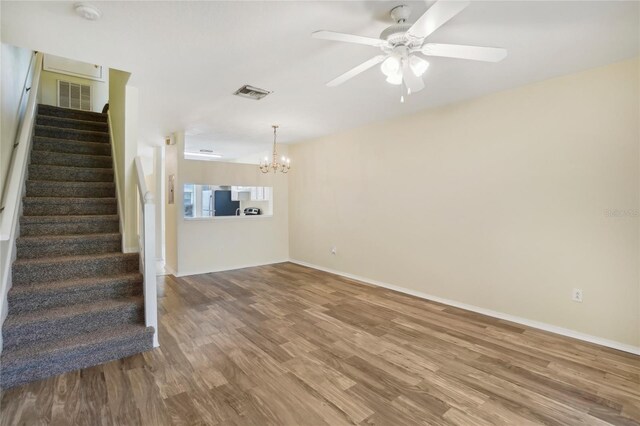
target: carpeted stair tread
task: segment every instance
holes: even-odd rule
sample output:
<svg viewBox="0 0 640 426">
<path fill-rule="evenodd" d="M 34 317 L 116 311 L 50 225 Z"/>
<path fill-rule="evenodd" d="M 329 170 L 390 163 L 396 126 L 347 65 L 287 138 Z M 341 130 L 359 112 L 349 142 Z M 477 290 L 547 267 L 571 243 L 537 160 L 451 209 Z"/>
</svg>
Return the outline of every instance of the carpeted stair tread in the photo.
<svg viewBox="0 0 640 426">
<path fill-rule="evenodd" d="M 100 132 L 108 132 L 108 123 L 100 121 L 82 120 L 77 118 L 54 116 L 38 114 L 36 118 L 36 124 L 39 125 L 62 128 L 69 128 L 78 130 L 82 130 Z"/>
<path fill-rule="evenodd" d="M 93 214 L 100 215 L 111 215 L 117 213 L 117 203 L 116 198 L 107 197 L 97 198 L 47 197 L 23 197 L 23 215 L 28 216 L 45 216 L 52 215 L 56 216 L 65 215 L 89 215 Z"/>
<path fill-rule="evenodd" d="M 118 326 L 124 324 L 137 324 L 143 317 L 143 310 L 144 302 L 141 296 L 125 298 L 101 300 L 88 303 L 83 303 L 10 315 L 6 319 L 3 328 L 3 348 L 10 350 L 20 347 L 24 348 L 41 343 L 84 333 L 106 327 Z"/>
<path fill-rule="evenodd" d="M 115 215 L 67 215 L 35 216 L 22 216 L 20 220 L 20 227 L 21 235 L 25 236 L 42 235 L 66 235 L 75 234 L 79 235 L 100 232 L 118 232 L 119 228 L 119 216 Z"/>
<path fill-rule="evenodd" d="M 96 277 L 56 281 L 52 281 L 12 287 L 8 293 L 14 296 L 59 290 L 66 290 L 71 288 L 86 289 L 93 286 L 99 286 L 107 284 L 115 280 L 122 280 L 130 282 L 142 282 L 143 276 L 138 272 L 133 272 L 116 275 L 103 277 Z"/>
<path fill-rule="evenodd" d="M 97 314 L 101 312 L 124 308 L 138 307 L 142 305 L 143 301 L 142 297 L 133 297 L 131 298 L 107 300 L 103 301 L 66 306 L 19 314 L 9 316 L 5 321 L 4 326 L 7 332 L 24 326 L 28 324 L 41 323 L 70 318 L 82 315 Z"/>
<path fill-rule="evenodd" d="M 106 143 L 109 143 L 109 132 L 99 132 L 58 127 L 38 125 L 36 123 L 34 132 L 35 136 L 42 136 L 62 139 L 66 139 L 86 141 Z"/>
<path fill-rule="evenodd" d="M 39 104 L 38 106 L 37 115 L 50 116 L 68 118 L 91 121 L 107 122 L 107 114 L 89 111 L 85 111 L 66 108 L 53 106 L 51 105 Z"/>
<path fill-rule="evenodd" d="M 116 328 L 113 327 L 100 329 L 84 334 L 69 337 L 59 341 L 42 344 L 33 344 L 23 348 L 11 350 L 3 351 L 1 358 L 4 367 L 8 367 L 8 363 L 20 362 L 20 360 L 37 357 L 45 353 L 53 353 L 67 348 L 91 345 L 97 342 L 114 339 L 119 337 L 124 339 L 135 336 L 141 337 L 150 332 L 153 333 L 153 329 L 140 324 L 124 324 Z"/>
<path fill-rule="evenodd" d="M 152 349 L 152 344 L 154 329 L 143 325 L 126 324 L 118 327 L 106 328 L 44 344 L 35 345 L 17 350 L 3 352 L 0 361 L 2 365 L 1 380 L 3 387 L 12 387 L 66 372 L 101 364 L 108 361 L 125 357 Z"/>
<path fill-rule="evenodd" d="M 41 151 L 48 152 L 73 153 L 82 154 L 111 156 L 111 145 L 98 142 L 91 142 L 66 139 L 61 139 L 50 137 L 41 137 L 35 136 L 33 142 L 33 152 Z"/>
<path fill-rule="evenodd" d="M 73 167 L 53 165 L 30 164 L 28 169 L 29 171 L 29 179 L 34 180 L 63 181 L 105 182 L 113 182 L 114 179 L 113 168 L 83 167 Z"/>
<path fill-rule="evenodd" d="M 120 233 L 100 233 L 95 234 L 44 236 L 27 236 L 16 238 L 17 259 L 25 258 L 49 257 L 118 252 L 121 250 L 121 237 Z"/>
<path fill-rule="evenodd" d="M 141 295 L 143 290 L 143 278 L 141 274 L 134 272 L 133 273 L 116 275 L 96 278 L 96 277 L 81 279 L 49 282 L 30 285 L 14 286 L 8 293 L 8 299 L 9 313 L 13 315 L 33 311 L 72 305 L 82 303 L 95 302 L 101 300 L 127 298 Z"/>
<path fill-rule="evenodd" d="M 70 198 L 114 198 L 116 195 L 115 183 L 111 182 L 70 182 L 50 181 L 28 180 L 26 183 L 26 197 L 53 197 L 51 196 Z"/>
<path fill-rule="evenodd" d="M 14 266 L 20 266 L 27 263 L 35 265 L 42 264 L 52 264 L 68 262 L 98 259 L 127 258 L 133 257 L 137 258 L 139 253 L 107 253 L 109 254 L 91 255 L 87 255 L 65 256 L 45 258 L 35 259 L 18 259 L 14 261 Z"/>
<path fill-rule="evenodd" d="M 50 341 L 121 324 L 135 324 L 143 318 L 143 297 L 138 296 L 119 299 L 102 300 L 92 303 L 80 303 L 73 305 L 8 315 L 2 328 L 3 344 L 3 350 L 11 350 L 21 347 L 25 347 L 42 342 Z"/>
<path fill-rule="evenodd" d="M 135 272 L 139 270 L 139 253 L 107 253 L 101 254 L 66 256 L 35 259 L 16 259 L 13 264 L 13 286 L 28 285 L 41 282 L 93 277 Z"/>
<path fill-rule="evenodd" d="M 31 155 L 31 164 L 60 166 L 92 168 L 112 168 L 112 159 L 110 155 L 94 155 L 78 153 L 61 153 L 41 151 L 34 151 Z"/>
</svg>

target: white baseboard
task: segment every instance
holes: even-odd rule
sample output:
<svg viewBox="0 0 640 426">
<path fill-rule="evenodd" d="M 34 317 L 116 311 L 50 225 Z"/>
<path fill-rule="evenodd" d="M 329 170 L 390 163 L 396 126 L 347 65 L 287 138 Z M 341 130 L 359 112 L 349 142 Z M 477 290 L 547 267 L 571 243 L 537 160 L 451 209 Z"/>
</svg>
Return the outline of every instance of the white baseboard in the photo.
<svg viewBox="0 0 640 426">
<path fill-rule="evenodd" d="M 350 279 L 385 288 L 424 299 L 436 302 L 500 319 L 509 321 L 534 328 L 573 338 L 584 341 L 634 354 L 640 355 L 640 346 L 635 346 L 583 333 L 549 324 L 491 310 L 431 295 L 418 291 L 409 289 L 367 278 L 343 272 L 293 259 L 289 262 L 337 275 Z"/>
<path fill-rule="evenodd" d="M 165 268 L 169 271 L 176 277 L 182 277 L 201 274 L 217 272 L 222 272 L 253 267 L 264 266 L 287 262 L 290 260 L 287 259 L 280 260 L 262 263 L 256 263 L 248 264 L 236 265 L 229 267 L 225 267 L 217 268 L 195 271 L 181 271 L 176 274 L 173 270 L 172 272 L 169 268 Z"/>
</svg>

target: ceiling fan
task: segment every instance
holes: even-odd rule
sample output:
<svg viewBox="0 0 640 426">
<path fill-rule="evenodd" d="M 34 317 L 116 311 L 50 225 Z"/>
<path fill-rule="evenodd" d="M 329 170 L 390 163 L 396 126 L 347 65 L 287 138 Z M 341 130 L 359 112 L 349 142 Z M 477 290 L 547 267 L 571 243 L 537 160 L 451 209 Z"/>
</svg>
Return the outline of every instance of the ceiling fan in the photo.
<svg viewBox="0 0 640 426">
<path fill-rule="evenodd" d="M 465 59 L 492 62 L 499 62 L 507 56 L 507 50 L 500 48 L 432 43 L 425 43 L 425 39 L 440 27 L 463 10 L 470 4 L 469 0 L 460 1 L 440 0 L 435 3 L 413 24 L 406 22 L 412 12 L 409 6 L 401 5 L 392 9 L 389 14 L 396 23 L 387 28 L 376 38 L 322 30 L 311 33 L 314 38 L 373 46 L 381 49 L 382 53 L 362 63 L 327 83 L 327 87 L 334 87 L 381 63 L 381 70 L 387 77 L 386 82 L 396 85 L 405 85 L 408 94 L 418 92 L 424 88 L 422 77 L 430 64 L 420 55 Z M 403 95 L 400 102 L 404 101 Z"/>
</svg>

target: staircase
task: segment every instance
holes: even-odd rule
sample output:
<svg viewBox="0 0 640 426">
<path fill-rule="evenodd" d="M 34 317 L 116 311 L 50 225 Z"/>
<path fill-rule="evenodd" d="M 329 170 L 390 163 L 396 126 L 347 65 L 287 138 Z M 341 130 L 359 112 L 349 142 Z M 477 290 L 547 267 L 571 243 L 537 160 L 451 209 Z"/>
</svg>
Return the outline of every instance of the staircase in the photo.
<svg viewBox="0 0 640 426">
<path fill-rule="evenodd" d="M 20 236 L 16 239 L 17 257 L 12 267 L 12 287 L 8 294 L 8 315 L 2 328 L 3 350 L 0 360 L 0 384 L 3 389 L 65 372 L 83 368 L 151 349 L 154 330 L 144 325 L 143 278 L 139 271 L 138 253 L 122 254 L 117 204 L 106 114 L 78 111 L 43 105 L 39 105 L 20 225 Z"/>
</svg>

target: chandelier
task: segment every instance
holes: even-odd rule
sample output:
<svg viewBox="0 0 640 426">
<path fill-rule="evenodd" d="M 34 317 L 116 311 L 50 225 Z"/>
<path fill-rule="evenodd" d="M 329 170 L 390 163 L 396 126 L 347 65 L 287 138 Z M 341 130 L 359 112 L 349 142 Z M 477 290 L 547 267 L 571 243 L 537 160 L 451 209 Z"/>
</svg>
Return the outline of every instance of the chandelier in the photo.
<svg viewBox="0 0 640 426">
<path fill-rule="evenodd" d="M 273 147 L 273 155 L 271 164 L 268 161 L 268 157 L 265 157 L 263 162 L 260 163 L 260 171 L 263 173 L 267 173 L 271 172 L 275 173 L 279 171 L 283 173 L 287 173 L 290 169 L 290 159 L 284 156 L 280 157 L 282 162 L 278 162 L 277 158 L 276 143 L 276 137 L 277 133 L 278 125 L 272 125 L 273 130 L 274 134 Z"/>
</svg>

